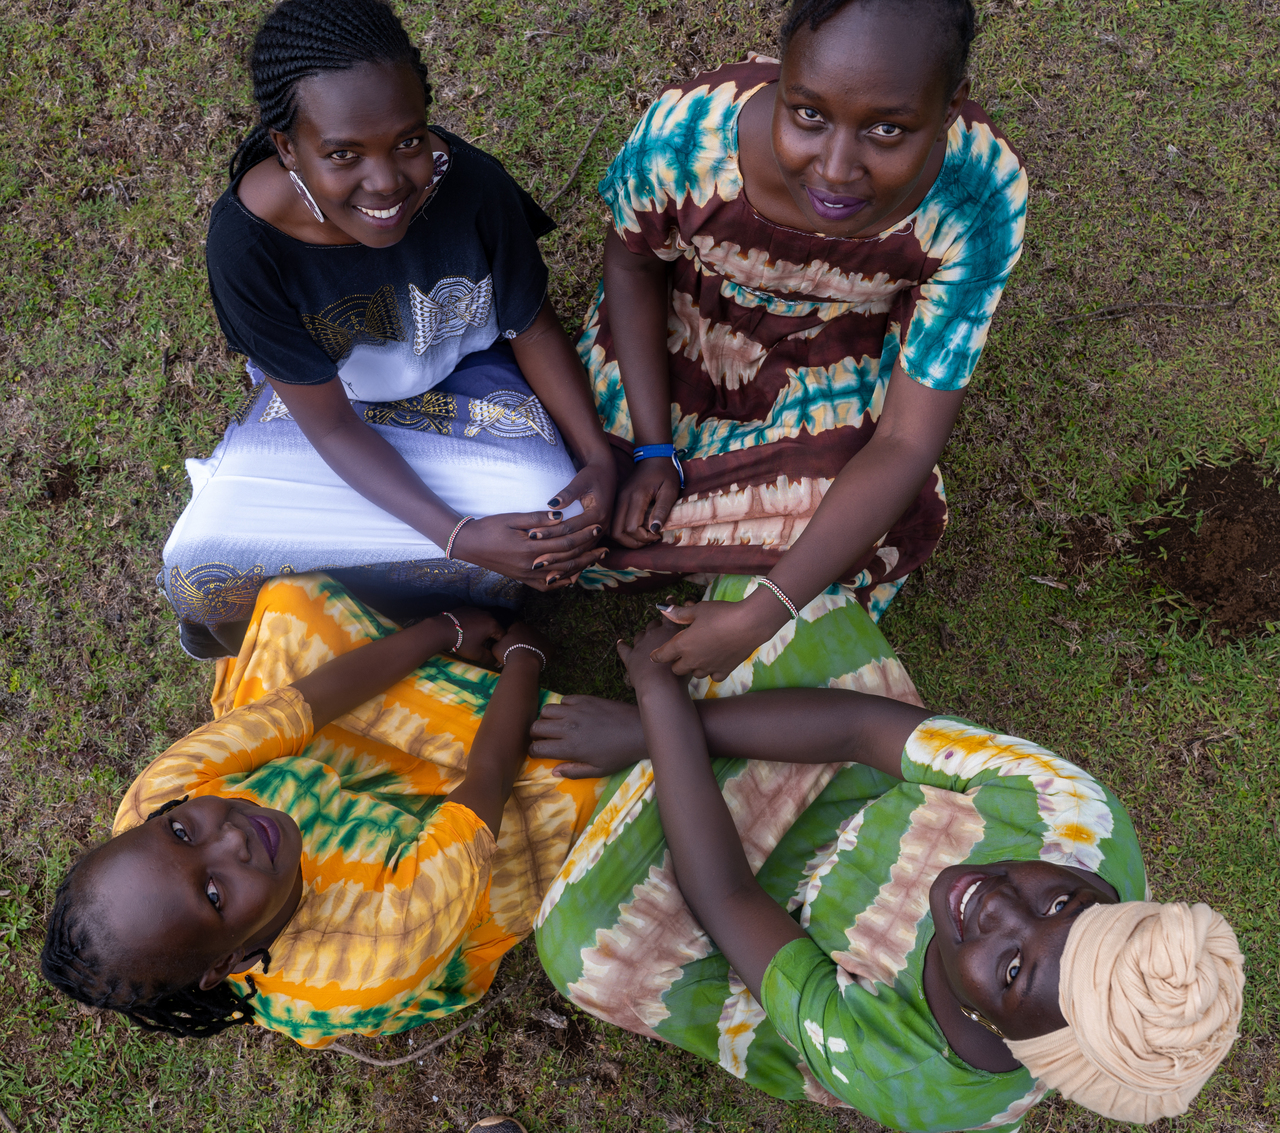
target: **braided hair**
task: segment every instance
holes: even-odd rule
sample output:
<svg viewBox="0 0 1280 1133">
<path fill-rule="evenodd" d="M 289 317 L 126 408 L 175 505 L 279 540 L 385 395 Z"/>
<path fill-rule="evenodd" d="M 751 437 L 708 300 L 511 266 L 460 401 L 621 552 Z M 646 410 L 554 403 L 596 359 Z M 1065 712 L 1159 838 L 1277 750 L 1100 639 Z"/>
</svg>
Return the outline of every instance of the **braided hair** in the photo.
<svg viewBox="0 0 1280 1133">
<path fill-rule="evenodd" d="M 970 47 L 976 35 L 976 16 L 972 0 L 878 0 L 878 2 L 929 9 L 935 28 L 944 38 L 942 64 L 945 70 L 948 92 L 954 92 L 964 78 Z M 784 52 L 793 35 L 805 24 L 813 32 L 855 0 L 792 0 L 781 31 L 781 44 Z"/>
<path fill-rule="evenodd" d="M 91 850 L 74 863 L 57 890 L 40 959 L 41 969 L 47 981 L 72 998 L 91 1007 L 115 1010 L 145 1030 L 167 1033 L 179 1037 L 210 1037 L 232 1026 L 251 1023 L 255 1013 L 250 1001 L 257 991 L 249 976 L 250 994 L 242 997 L 225 981 L 206 991 L 195 982 L 177 980 L 145 982 L 125 975 L 112 960 L 113 945 L 96 914 L 94 895 L 87 887 L 86 868 L 110 842 Z M 147 817 L 151 820 L 185 801 L 185 797 L 168 802 Z M 265 954 L 264 972 L 270 961 L 269 954 Z"/>
<path fill-rule="evenodd" d="M 233 182 L 241 173 L 270 156 L 279 156 L 269 134 L 272 130 L 291 135 L 297 114 L 296 86 L 301 80 L 323 72 L 348 70 L 366 63 L 409 64 L 421 78 L 426 106 L 431 104 L 431 86 L 418 48 L 412 43 L 399 19 L 385 0 L 283 0 L 267 15 L 255 37 L 250 60 L 255 97 L 261 120 L 240 144 L 228 167 Z"/>
</svg>

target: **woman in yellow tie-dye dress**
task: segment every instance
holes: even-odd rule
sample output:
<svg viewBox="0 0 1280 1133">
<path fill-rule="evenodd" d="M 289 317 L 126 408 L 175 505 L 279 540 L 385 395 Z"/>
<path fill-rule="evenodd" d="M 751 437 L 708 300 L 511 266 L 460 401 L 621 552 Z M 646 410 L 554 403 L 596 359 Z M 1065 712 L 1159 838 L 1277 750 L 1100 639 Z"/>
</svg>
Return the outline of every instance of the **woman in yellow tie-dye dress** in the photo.
<svg viewBox="0 0 1280 1133">
<path fill-rule="evenodd" d="M 599 781 L 576 782 L 551 776 L 552 762 L 527 759 L 528 725 L 547 696 L 537 690 L 542 657 L 535 634 L 518 624 L 506 632 L 479 610 L 459 610 L 399 632 L 323 574 L 279 578 L 262 589 L 240 656 L 221 662 L 213 698 L 215 720 L 174 745 L 142 772 L 119 806 L 111 840 L 76 863 L 58 891 L 41 962 L 47 979 L 82 1002 L 119 1010 L 144 1027 L 198 1037 L 247 1021 L 282 1032 L 305 1046 L 322 1047 L 344 1034 L 398 1033 L 471 1004 L 488 990 L 503 954 L 531 932 L 538 905 L 597 803 Z M 447 649 L 506 662 L 499 675 L 440 654 Z"/>
</svg>

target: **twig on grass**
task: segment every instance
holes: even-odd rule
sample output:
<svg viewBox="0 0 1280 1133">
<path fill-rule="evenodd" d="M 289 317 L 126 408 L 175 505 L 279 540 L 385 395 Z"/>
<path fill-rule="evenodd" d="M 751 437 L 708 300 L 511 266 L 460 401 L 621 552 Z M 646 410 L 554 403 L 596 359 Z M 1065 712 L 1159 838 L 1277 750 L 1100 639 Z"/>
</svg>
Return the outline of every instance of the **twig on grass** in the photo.
<svg viewBox="0 0 1280 1133">
<path fill-rule="evenodd" d="M 0 1125 L 2 1125 L 6 1133 L 18 1133 L 17 1127 L 2 1109 L 0 1109 Z"/>
<path fill-rule="evenodd" d="M 336 1042 L 323 1049 L 352 1057 L 363 1063 L 382 1068 L 389 1068 L 403 1065 L 418 1059 L 473 1026 L 491 1010 L 507 998 L 528 986 L 536 973 L 532 973 L 523 979 L 505 988 L 495 996 L 479 1011 L 463 1023 L 439 1038 L 409 1054 L 395 1059 L 387 1060 L 373 1058 Z"/>
<path fill-rule="evenodd" d="M 1197 304 L 1190 304 L 1171 302 L 1134 302 L 1117 304 L 1089 312 L 1079 312 L 1063 316 L 1050 320 L 1051 326 L 1078 320 L 1102 320 L 1119 318 L 1134 311 L 1152 309 L 1209 310 L 1234 308 L 1244 296 L 1243 292 L 1228 301 L 1219 303 Z"/>
<path fill-rule="evenodd" d="M 607 111 L 601 117 L 592 131 L 577 161 L 564 184 L 546 203 L 544 207 L 549 210 L 559 198 L 565 194 L 575 181 L 594 142 L 608 115 Z"/>
</svg>

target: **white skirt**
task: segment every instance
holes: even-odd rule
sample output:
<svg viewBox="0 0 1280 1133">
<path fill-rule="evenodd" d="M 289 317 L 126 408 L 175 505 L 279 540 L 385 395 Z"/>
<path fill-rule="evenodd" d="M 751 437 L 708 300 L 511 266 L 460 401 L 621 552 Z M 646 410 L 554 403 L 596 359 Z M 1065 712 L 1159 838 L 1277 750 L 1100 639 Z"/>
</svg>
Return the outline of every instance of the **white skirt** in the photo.
<svg viewBox="0 0 1280 1133">
<path fill-rule="evenodd" d="M 257 386 L 209 459 L 186 461 L 193 497 L 166 541 L 161 583 L 181 621 L 213 626 L 250 617 L 260 585 L 274 575 L 327 570 L 372 606 L 398 621 L 461 603 L 512 608 L 520 604 L 524 588 L 520 583 L 471 564 L 444 558 L 444 549 L 351 489 L 320 457 L 267 383 Z M 500 348 L 472 354 L 445 381 L 421 396 L 390 403 L 352 403 L 357 413 L 398 452 L 436 495 L 460 514 L 478 516 L 544 510 L 576 473 L 556 426 L 524 380 L 509 351 Z"/>
</svg>

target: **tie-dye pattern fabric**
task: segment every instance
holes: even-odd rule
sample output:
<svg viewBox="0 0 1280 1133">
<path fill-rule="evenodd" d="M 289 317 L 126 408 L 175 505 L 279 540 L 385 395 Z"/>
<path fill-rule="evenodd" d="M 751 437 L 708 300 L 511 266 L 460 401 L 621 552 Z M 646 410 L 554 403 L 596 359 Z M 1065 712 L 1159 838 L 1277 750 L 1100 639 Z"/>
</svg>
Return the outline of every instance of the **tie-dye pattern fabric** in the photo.
<svg viewBox="0 0 1280 1133">
<path fill-rule="evenodd" d="M 933 717 L 914 731 L 902 755 L 903 782 L 861 765 L 818 766 L 719 760 L 715 771 L 758 880 L 809 934 L 781 949 L 767 969 L 758 1003 L 694 919 L 678 890 L 658 817 L 650 765 L 642 762 L 623 776 L 572 853 L 540 908 L 537 941 L 544 965 L 559 989 L 576 1004 L 607 1021 L 693 1051 L 776 1097 L 851 1107 L 892 1128 L 917 1131 L 980 1129 L 1014 1130 L 1044 1092 L 1024 1069 L 999 1074 L 973 1069 L 952 1053 L 924 998 L 924 954 L 934 932 L 927 895 L 940 870 L 954 864 L 1038 859 L 1093 870 L 1113 885 L 1123 901 L 1145 897 L 1145 876 L 1134 830 L 1120 802 L 1085 772 L 1039 746 L 950 717 Z M 857 673 L 844 686 L 860 687 Z"/>
<path fill-rule="evenodd" d="M 221 662 L 213 698 L 215 720 L 171 747 L 139 776 L 121 803 L 114 826 L 118 834 L 173 797 L 212 794 L 242 798 L 291 814 L 303 834 L 303 891 L 299 909 L 272 946 L 269 972 L 254 968 L 256 1022 L 314 1048 L 347 1033 L 378 1034 L 404 1031 L 475 1002 L 490 987 L 502 956 L 532 930 L 536 909 L 598 801 L 600 780 L 568 781 L 550 775 L 554 762 L 529 759 L 520 771 L 497 841 L 471 810 L 446 800 L 464 776 L 469 748 L 498 677 L 490 672 L 440 657 L 313 736 L 309 708 L 289 684 L 336 656 L 381 638 L 395 629 L 326 576 L 313 574 L 276 579 L 262 588 L 240 656 Z"/>
<path fill-rule="evenodd" d="M 757 214 L 747 199 L 738 162 L 737 116 L 749 97 L 779 76 L 778 62 L 754 56 L 664 90 L 633 131 L 599 186 L 619 237 L 636 254 L 655 255 L 671 263 L 672 297 L 668 315 L 673 441 L 683 452 L 687 489 L 670 514 L 660 545 L 610 551 L 609 569 L 742 574 L 766 573 L 802 532 L 836 474 L 873 436 L 895 363 L 920 384 L 943 391 L 963 388 L 973 374 L 1006 279 L 1020 255 L 1027 197 L 1027 178 L 1017 155 L 976 104 L 967 103 L 949 134 L 943 168 L 915 214 L 888 230 L 864 239 L 831 238 L 775 225 Z M 936 468 L 917 498 L 879 544 L 840 581 L 855 585 L 865 605 L 872 588 L 902 578 L 928 557 L 942 535 L 947 513 L 941 478 Z M 634 438 L 610 327 L 608 299 L 602 287 L 587 317 L 578 349 L 591 376 L 601 420 L 620 448 L 629 450 Z"/>
</svg>

